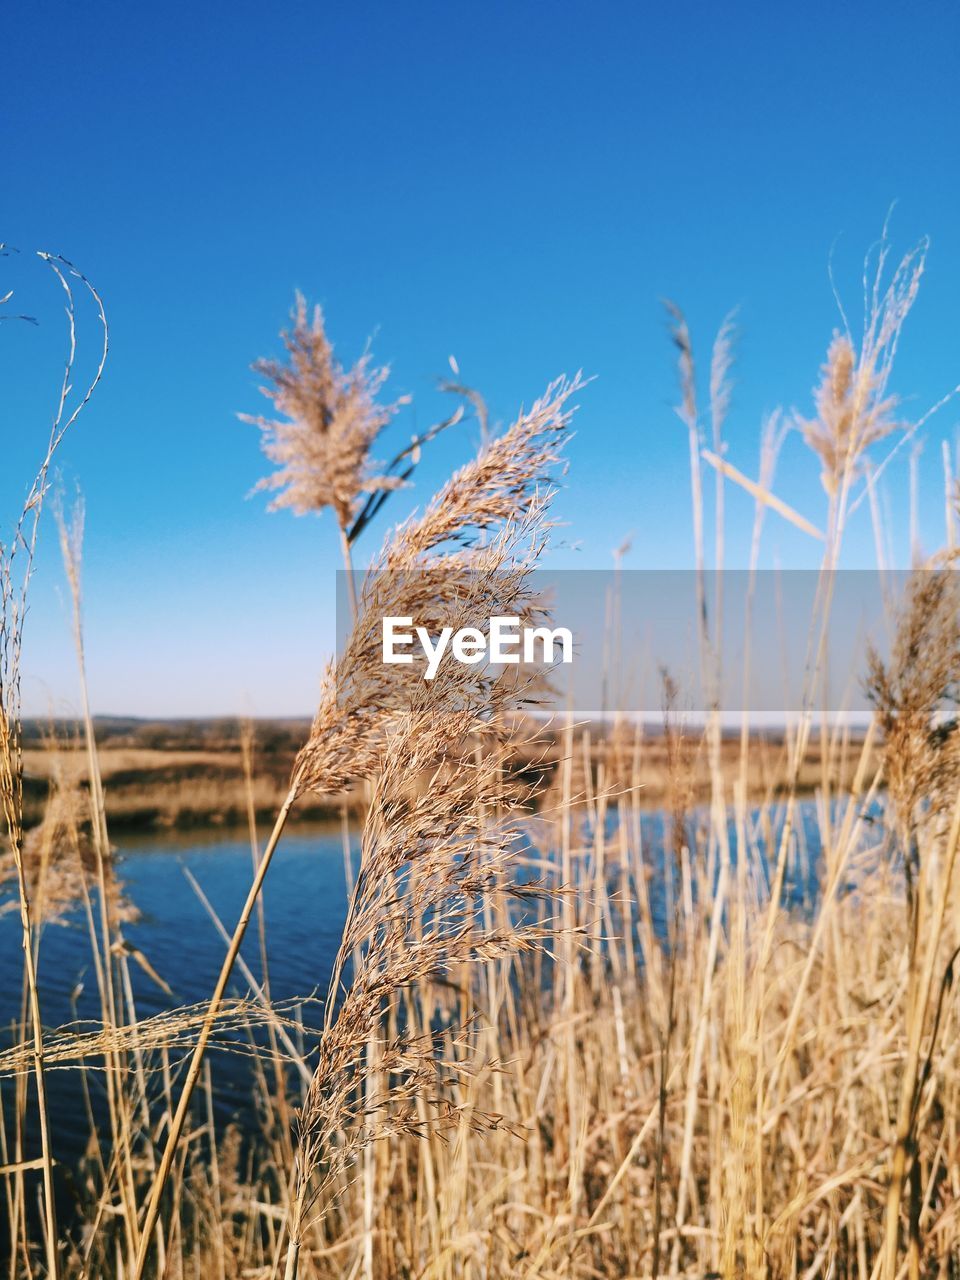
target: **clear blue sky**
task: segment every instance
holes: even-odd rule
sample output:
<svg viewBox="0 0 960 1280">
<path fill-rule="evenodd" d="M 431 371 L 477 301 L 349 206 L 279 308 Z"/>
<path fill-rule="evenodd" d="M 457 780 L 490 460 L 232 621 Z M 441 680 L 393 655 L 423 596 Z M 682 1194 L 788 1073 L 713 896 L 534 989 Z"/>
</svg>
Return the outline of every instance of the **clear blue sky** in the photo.
<svg viewBox="0 0 960 1280">
<path fill-rule="evenodd" d="M 632 566 L 690 564 L 686 440 L 673 412 L 674 363 L 659 300 L 668 295 L 685 306 L 703 363 L 723 314 L 738 305 L 741 326 L 729 458 L 754 473 L 760 416 L 778 404 L 805 409 L 836 318 L 826 270 L 832 250 L 839 284 L 856 314 L 861 263 L 892 202 L 897 247 L 931 235 L 928 276 L 903 344 L 895 386 L 918 412 L 960 379 L 960 12 L 951 5 L 569 4 L 49 5 L 8 4 L 3 25 L 0 240 L 65 253 L 95 279 L 108 305 L 113 347 L 102 390 L 60 458 L 67 487 L 80 483 L 87 499 L 86 624 L 94 705 L 100 713 L 309 713 L 333 630 L 333 522 L 266 514 L 262 496 L 246 497 L 264 469 L 255 432 L 234 415 L 261 408 L 250 360 L 274 351 L 296 287 L 324 305 L 339 353 L 352 360 L 368 337 L 414 405 L 396 424 L 396 439 L 443 411 L 434 386 L 451 352 L 503 422 L 557 374 L 582 368 L 597 379 L 583 394 L 561 513 L 574 548 L 558 552 L 556 565 L 608 566 L 611 549 L 633 532 Z M 0 327 L 0 511 L 8 529 L 45 430 L 60 337 L 55 286 L 25 259 L 0 265 L 41 328 Z M 47 527 L 27 637 L 25 696 L 28 710 L 69 709 L 76 695 L 52 524 Z M 931 423 L 921 464 L 928 544 L 941 537 L 940 438 L 953 438 L 960 408 Z M 777 489 L 816 519 L 821 512 L 816 466 L 797 438 L 786 447 Z M 421 500 L 476 443 L 470 427 L 435 449 L 408 501 Z M 767 562 L 812 563 L 816 549 L 788 526 L 768 524 Z M 750 502 L 730 492 L 732 561 L 744 563 Z M 907 493 L 907 463 L 887 473 L 890 509 L 902 517 Z M 852 534 L 851 559 L 870 558 L 865 507 Z"/>
</svg>

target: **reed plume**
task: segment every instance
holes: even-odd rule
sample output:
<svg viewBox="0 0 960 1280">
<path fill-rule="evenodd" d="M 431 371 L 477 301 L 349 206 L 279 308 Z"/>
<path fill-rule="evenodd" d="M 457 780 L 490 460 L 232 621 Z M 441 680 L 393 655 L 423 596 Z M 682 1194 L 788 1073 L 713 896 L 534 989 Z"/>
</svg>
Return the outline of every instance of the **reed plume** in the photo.
<svg viewBox="0 0 960 1280">
<path fill-rule="evenodd" d="M 327 333 L 321 308 L 316 306 L 310 319 L 305 297 L 298 292 L 291 317 L 292 328 L 281 333 L 288 359 L 259 359 L 252 368 L 267 380 L 260 392 L 273 403 L 279 418 L 240 414 L 241 420 L 257 426 L 261 430 L 263 452 L 277 469 L 258 483 L 256 489 L 275 493 L 270 510 L 288 508 L 298 515 L 332 509 L 337 522 L 351 606 L 356 613 L 356 593 L 351 548 L 392 492 L 407 485 L 421 458 L 423 447 L 463 417 L 462 408 L 422 433 L 415 434 L 384 467 L 373 460 L 372 449 L 409 396 L 388 403 L 380 396 L 390 374 L 386 366 L 374 366 L 368 350 L 348 370 L 336 357 Z"/>
<path fill-rule="evenodd" d="M 50 765 L 49 789 L 42 820 L 24 833 L 23 856 L 33 926 L 38 929 L 47 923 L 58 923 L 84 902 L 86 886 L 97 878 L 98 856 L 89 822 L 87 798 L 75 772 L 67 767 L 68 756 L 78 749 L 78 743 L 70 737 L 62 741 L 53 728 L 42 737 L 43 748 Z M 137 918 L 136 908 L 126 896 L 110 859 L 107 863 L 105 880 L 112 916 L 129 922 Z M 12 853 L 4 851 L 0 856 L 0 890 L 16 889 L 17 875 Z M 15 901 L 0 902 L 0 915 L 16 908 Z"/>
<path fill-rule="evenodd" d="M 836 503 L 860 470 L 869 449 L 897 429 L 897 398 L 888 392 L 888 384 L 902 329 L 915 301 L 925 265 L 926 241 L 904 256 L 893 272 L 888 284 L 883 282 L 890 249 L 885 228 L 879 248 L 873 280 L 868 288 L 865 268 L 865 310 L 862 339 L 856 346 L 848 324 L 843 332 L 834 333 L 814 396 L 816 413 L 811 419 L 797 418 L 804 439 L 821 463 L 821 482 L 832 503 Z"/>
<path fill-rule="evenodd" d="M 517 797 L 505 805 L 501 758 L 493 751 L 478 752 L 472 742 L 504 723 L 521 693 L 514 679 L 476 674 L 471 667 L 451 663 L 429 684 L 417 684 L 380 737 L 377 775 L 363 833 L 360 866 L 330 984 L 318 1065 L 300 1115 L 300 1134 L 287 1277 L 294 1277 L 309 1200 L 340 1177 L 362 1150 L 387 1133 L 424 1133 L 423 1097 L 432 1100 L 434 1135 L 464 1121 L 442 1084 L 451 1067 L 426 1029 L 396 1034 L 368 1053 L 371 1034 L 378 1038 L 385 1006 L 403 991 L 443 978 L 465 963 L 520 954 L 551 936 L 539 921 L 524 923 L 507 904 L 538 892 L 536 886 L 517 882 L 509 861 L 522 836 L 514 816 Z M 527 578 L 540 549 L 538 541 L 526 552 L 526 524 L 508 525 L 498 539 L 472 556 L 470 577 L 459 581 L 456 621 L 481 628 L 492 613 L 515 614 L 529 604 Z M 500 1120 L 470 1107 L 467 1127 L 486 1130 Z M 352 956 L 354 973 L 339 1003 L 339 986 Z M 543 499 L 528 513 L 535 526 L 543 519 Z M 310 1187 L 317 1170 L 323 1170 L 319 1186 Z"/>
<path fill-rule="evenodd" d="M 298 292 L 291 317 L 292 327 L 281 334 L 289 360 L 259 359 L 252 368 L 267 380 L 261 391 L 272 402 L 280 417 L 241 415 L 241 419 L 261 428 L 263 452 L 277 469 L 258 483 L 257 489 L 275 493 L 270 509 L 290 509 L 299 515 L 331 508 L 342 531 L 350 528 L 365 494 L 397 488 L 401 481 L 380 471 L 371 458 L 371 449 L 407 398 L 384 404 L 379 398 L 390 372 L 388 368 L 374 366 L 368 351 L 349 370 L 337 359 L 326 332 L 322 310 L 317 305 L 310 318 L 305 297 Z"/>
<path fill-rule="evenodd" d="M 910 576 L 897 624 L 890 660 L 885 663 L 874 646 L 868 646 L 866 690 L 884 739 L 883 754 L 885 777 L 899 826 L 908 875 L 916 873 L 917 849 L 915 831 L 917 822 L 941 815 L 952 803 L 960 775 L 960 755 L 955 715 L 960 689 L 960 595 L 953 570 L 919 570 Z"/>
<path fill-rule="evenodd" d="M 436 582 L 438 569 L 466 575 L 478 581 L 490 580 L 476 571 L 494 565 L 494 577 L 506 566 L 506 557 L 497 561 L 497 544 L 508 548 L 516 530 L 527 532 L 538 516 L 559 442 L 570 423 L 566 402 L 581 385 L 579 378 L 556 381 L 528 413 L 521 414 L 512 427 L 451 478 L 418 519 L 411 518 L 389 537 L 367 580 L 371 584 L 354 608 L 356 623 L 342 655 L 328 667 L 309 739 L 298 755 L 286 797 L 260 861 L 228 949 L 188 1070 L 148 1202 L 134 1276 L 142 1278 L 163 1195 L 209 1040 L 250 919 L 292 807 L 307 789 L 332 796 L 375 775 L 403 682 L 390 679 L 382 660 L 380 629 L 383 616 L 403 616 L 435 599 L 432 586 L 425 597 L 423 584 Z M 470 546 L 471 536 L 490 534 L 502 525 L 500 543 L 491 536 L 490 545 Z M 425 615 L 429 622 L 437 617 L 435 608 Z"/>
</svg>

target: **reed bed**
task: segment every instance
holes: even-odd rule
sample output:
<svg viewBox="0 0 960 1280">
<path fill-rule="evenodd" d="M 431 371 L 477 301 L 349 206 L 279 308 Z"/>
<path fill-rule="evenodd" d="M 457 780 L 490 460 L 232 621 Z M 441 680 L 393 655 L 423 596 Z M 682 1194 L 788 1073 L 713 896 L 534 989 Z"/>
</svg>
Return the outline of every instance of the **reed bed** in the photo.
<svg viewBox="0 0 960 1280">
<path fill-rule="evenodd" d="M 265 845 L 256 824 L 256 735 L 242 733 L 252 886 L 239 922 L 216 920 L 227 958 L 210 1003 L 143 1019 L 134 1004 L 130 964 L 150 965 L 123 936 L 129 909 L 109 839 L 96 744 L 84 691 L 85 786 L 54 771 L 47 822 L 25 838 L 16 681 L 3 689 L 3 793 L 26 955 L 20 1027 L 0 1058 L 0 1163 L 7 1276 L 317 1279 L 518 1280 L 607 1277 L 842 1277 L 858 1280 L 960 1276 L 960 1041 L 954 977 L 960 950 L 960 756 L 953 707 L 960 684 L 960 630 L 952 569 L 956 479 L 947 472 L 947 546 L 921 562 L 895 615 L 889 656 L 864 651 L 862 676 L 875 712 L 865 737 L 816 719 L 835 572 L 847 522 L 906 433 L 888 379 L 923 266 L 922 249 L 890 270 L 885 239 L 867 293 L 863 338 L 834 337 L 803 433 L 822 475 L 823 512 L 795 512 L 773 491 L 781 426 L 764 429 L 757 480 L 723 458 L 733 331 L 724 323 L 709 368 L 710 449 L 705 449 L 692 341 L 679 309 L 671 311 L 681 374 L 680 418 L 689 438 L 701 656 L 706 687 L 720 688 L 720 599 L 707 599 L 705 563 L 723 564 L 723 511 L 733 485 L 754 501 L 753 570 L 766 518 L 788 519 L 809 535 L 823 573 L 809 635 L 805 707 L 777 756 L 764 759 L 765 794 L 750 785 L 759 749 L 745 715 L 732 769 L 716 700 L 703 726 L 684 723 L 682 691 L 665 671 L 663 729 L 654 739 L 625 714 L 601 729 L 560 716 L 547 745 L 524 708 L 545 696 L 544 672 L 517 683 L 482 667 L 449 666 L 430 684 L 376 662 L 379 617 L 412 614 L 436 627 L 507 613 L 539 615 L 535 577 L 580 380 L 556 382 L 502 434 L 490 433 L 484 405 L 482 450 L 421 511 L 389 532 L 354 585 L 352 634 L 328 672 L 316 717 Z M 333 507 L 348 569 L 360 535 L 412 470 L 418 451 L 380 469 L 368 457 L 397 408 L 378 404 L 385 373 L 336 363 L 322 322 L 298 300 L 286 363 L 261 366 L 282 421 L 259 422 L 278 473 L 266 483 L 297 511 Z M 345 857 L 350 904 L 329 990 L 295 1009 L 270 997 L 270 944 L 259 896 L 290 812 L 305 795 L 339 803 L 348 792 L 360 816 L 359 863 Z M 72 906 L 86 924 L 102 1016 L 96 1025 L 44 1029 L 38 968 L 45 919 Z M 63 1169 L 44 1087 L 51 1071 L 73 1073 L 86 1100 L 90 1142 L 78 1168 Z M 219 1130 L 211 1097 L 221 1052 L 246 1053 L 254 1086 L 251 1114 Z M 82 688 L 84 682 L 80 519 L 60 521 Z M 703 510 L 706 467 L 715 475 L 717 516 L 711 548 Z M 542 780 L 519 782 L 511 761 L 543 750 Z M 662 779 L 660 821 L 650 824 L 643 789 L 652 771 Z M 813 800 L 801 806 L 799 791 L 814 746 L 819 777 Z M 6 608 L 4 633 L 19 646 L 23 613 Z"/>
</svg>

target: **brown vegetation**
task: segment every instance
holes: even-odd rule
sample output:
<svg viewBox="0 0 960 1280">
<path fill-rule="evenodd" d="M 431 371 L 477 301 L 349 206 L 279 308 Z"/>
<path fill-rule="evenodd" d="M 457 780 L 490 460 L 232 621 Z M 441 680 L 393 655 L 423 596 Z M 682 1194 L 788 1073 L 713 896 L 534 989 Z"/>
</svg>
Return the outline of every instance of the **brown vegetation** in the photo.
<svg viewBox="0 0 960 1280">
<path fill-rule="evenodd" d="M 118 736 L 97 732 L 106 813 L 112 829 L 122 831 L 246 825 L 249 800 L 238 724 L 209 726 L 201 722 L 156 722 L 141 733 Z M 309 729 L 309 721 L 257 721 L 252 726 L 257 750 L 252 799 L 257 821 L 270 821 L 284 799 L 296 754 Z M 55 753 L 37 740 L 24 748 L 26 827 L 34 827 L 42 821 L 58 776 L 85 792 L 87 767 L 85 749 L 74 741 L 75 726 L 54 725 L 57 747 Z M 826 771 L 835 772 L 843 788 L 851 781 L 863 732 L 854 731 L 834 741 L 812 737 L 797 782 L 797 795 L 813 796 Z M 547 787 L 558 787 L 564 733 L 552 724 L 540 727 L 534 743 L 518 736 L 505 760 L 505 768 L 529 783 L 539 776 Z M 757 803 L 783 793 L 783 763 L 790 747 L 783 732 L 752 732 L 747 785 L 749 800 Z M 669 774 L 666 747 L 660 727 L 648 724 L 639 730 L 639 747 L 643 764 L 639 800 L 644 809 L 660 809 L 666 801 Z M 636 730 L 628 725 L 614 734 L 594 725 L 585 736 L 594 784 L 600 764 L 623 769 L 634 754 Z M 307 793 L 293 808 L 290 821 L 340 818 L 341 803 Z M 729 786 L 739 775 L 741 755 L 739 739 L 728 735 L 721 743 L 721 769 Z M 710 793 L 710 770 L 704 751 L 696 756 L 693 783 L 695 803 L 706 803 Z M 362 814 L 362 800 L 354 794 L 349 801 L 354 818 Z M 546 802 L 542 793 L 531 795 L 531 803 L 538 808 Z M 144 736 L 165 745 L 137 746 Z M 582 753 L 576 764 L 577 774 L 586 775 Z M 585 792 L 585 776 L 581 776 L 574 793 Z"/>
<path fill-rule="evenodd" d="M 26 868 L 18 791 L 7 796 L 28 959 L 20 1042 L 0 1058 L 0 1079 L 14 1094 L 0 1137 L 11 1280 L 24 1275 L 400 1280 L 592 1280 L 596 1277 L 840 1277 L 863 1280 L 960 1276 L 960 1041 L 953 969 L 960 951 L 959 816 L 956 728 L 947 714 L 960 678 L 956 604 L 948 574 L 918 568 L 888 659 L 864 653 L 864 673 L 877 715 L 864 739 L 815 725 L 834 575 L 849 514 L 868 492 L 867 451 L 894 429 L 886 382 L 923 261 L 909 257 L 883 288 L 884 248 L 860 343 L 835 339 L 806 436 L 824 476 L 823 533 L 772 493 L 777 435 L 765 434 L 758 483 L 721 461 L 732 333 L 724 325 L 711 366 L 712 452 L 703 451 L 692 342 L 679 311 L 674 314 L 692 471 L 696 567 L 707 563 L 701 463 L 716 467 L 719 509 L 725 480 L 742 483 L 756 503 L 751 568 L 767 511 L 792 520 L 816 538 L 824 576 L 811 625 L 805 711 L 783 740 L 723 736 L 718 708 L 699 729 L 680 721 L 668 672 L 663 733 L 643 736 L 624 718 L 605 735 L 560 718 L 545 734 L 517 719 L 518 688 L 484 669 L 450 665 L 433 683 L 387 677 L 374 658 L 377 618 L 412 611 L 436 624 L 540 607 L 531 575 L 547 535 L 551 484 L 578 383 L 559 383 L 449 482 L 422 514 L 390 533 L 358 588 L 352 637 L 329 671 L 318 712 L 279 787 L 273 834 L 261 850 L 250 736 L 195 751 L 170 743 L 178 768 L 240 761 L 252 840 L 253 882 L 210 1004 L 156 1021 L 136 1017 L 116 904 L 108 890 L 110 768 L 84 718 L 85 788 L 64 780 L 91 832 L 92 860 L 67 822 L 102 1005 L 102 1030 L 43 1035 L 32 957 L 39 938 L 29 905 L 43 900 L 50 860 Z M 334 804 L 350 791 L 362 822 L 361 858 L 332 980 L 313 1035 L 269 998 L 269 953 L 258 896 L 289 814 L 307 793 Z M 92 1129 L 68 1224 L 54 1220 L 50 1134 L 37 1162 L 22 1155 L 52 1062 L 105 1080 L 110 1132 Z M 209 1046 L 237 1026 L 250 1028 L 257 1128 L 216 1131 Z M 243 966 L 239 943 L 256 917 L 265 968 L 260 983 Z M 720 670 L 710 612 L 697 617 L 705 672 Z M 229 1002 L 225 988 L 235 963 L 251 989 L 248 1002 Z M 651 842 L 641 813 L 652 800 L 663 810 L 662 832 Z M 815 833 L 806 828 L 798 798 L 813 786 Z M 116 777 L 145 751 L 118 745 Z M 39 1220 L 31 1212 L 41 1172 L 46 1183 Z M 170 1069 L 173 1049 L 187 1054 L 180 1076 Z"/>
</svg>

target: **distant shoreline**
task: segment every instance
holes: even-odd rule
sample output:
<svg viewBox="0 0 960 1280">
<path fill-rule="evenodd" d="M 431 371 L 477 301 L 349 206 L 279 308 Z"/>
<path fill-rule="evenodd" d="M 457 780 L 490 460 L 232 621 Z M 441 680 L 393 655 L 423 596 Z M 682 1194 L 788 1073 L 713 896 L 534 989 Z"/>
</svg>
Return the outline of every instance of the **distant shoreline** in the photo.
<svg viewBox="0 0 960 1280">
<path fill-rule="evenodd" d="M 244 770 L 240 722 L 222 719 L 158 721 L 105 716 L 95 722 L 108 823 L 116 833 L 228 828 L 247 823 L 249 799 Z M 657 809 L 666 803 L 669 780 L 663 735 L 646 726 L 637 758 L 633 728 L 622 728 L 618 740 L 598 725 L 594 732 L 589 780 L 581 751 L 575 763 L 574 795 L 587 802 L 595 794 L 602 762 L 608 786 L 619 796 L 630 793 L 637 759 L 637 798 L 642 809 Z M 31 721 L 25 725 L 25 816 L 28 827 L 41 823 L 53 788 L 72 790 L 81 801 L 86 795 L 86 759 L 78 724 Z M 295 756 L 310 732 L 309 719 L 265 719 L 253 723 L 252 805 L 258 822 L 271 821 L 284 800 Z M 748 794 L 752 802 L 782 794 L 774 779 L 784 777 L 784 731 L 766 729 L 750 736 Z M 548 793 L 559 784 L 557 767 L 564 748 L 556 727 L 544 731 L 535 753 L 528 747 L 519 749 L 510 759 L 509 770 Z M 345 802 L 349 812 L 358 817 L 362 807 L 358 798 L 311 797 L 308 793 L 290 814 L 294 821 L 340 820 Z M 689 767 L 694 796 L 709 789 L 708 767 L 698 728 L 689 728 Z M 820 738 L 815 734 L 800 774 L 798 793 L 810 796 L 824 775 Z M 721 762 L 731 802 L 740 765 L 740 736 L 726 733 L 721 744 Z M 834 750 L 849 757 L 840 766 L 852 777 L 864 735 L 852 729 L 836 739 Z"/>
</svg>

